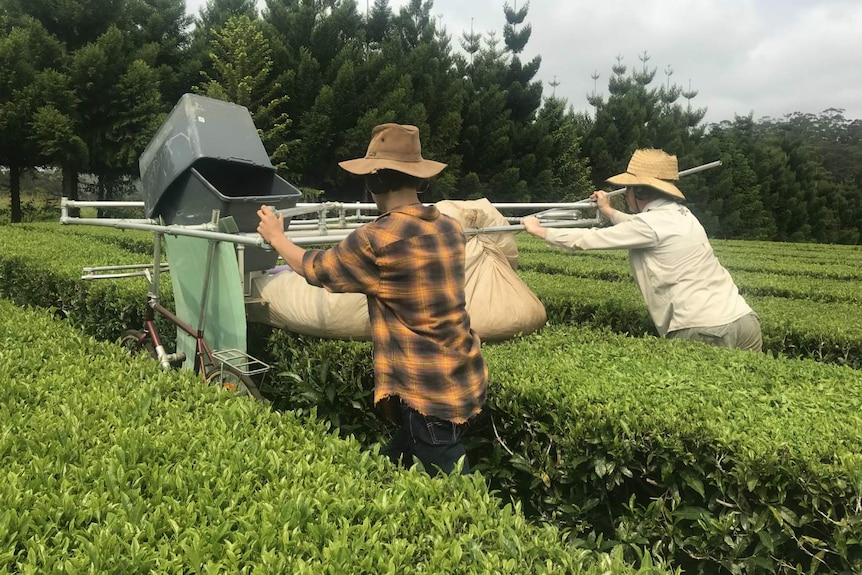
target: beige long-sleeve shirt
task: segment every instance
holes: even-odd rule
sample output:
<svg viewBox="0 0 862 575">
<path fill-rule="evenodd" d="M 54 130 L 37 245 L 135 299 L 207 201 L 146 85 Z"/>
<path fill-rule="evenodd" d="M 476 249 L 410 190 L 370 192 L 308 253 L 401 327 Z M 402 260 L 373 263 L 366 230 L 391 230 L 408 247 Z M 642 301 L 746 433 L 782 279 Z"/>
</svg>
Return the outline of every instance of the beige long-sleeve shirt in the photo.
<svg viewBox="0 0 862 575">
<path fill-rule="evenodd" d="M 649 203 L 640 214 L 630 215 L 615 211 L 610 218 L 614 225 L 606 228 L 573 229 L 549 228 L 545 239 L 548 245 L 578 250 L 629 249 L 631 273 L 642 294 L 651 317 L 660 335 L 683 328 L 712 327 L 728 324 L 753 311 L 740 295 L 732 278 L 715 256 L 702 225 L 686 207 L 671 200 L 658 199 Z"/>
</svg>

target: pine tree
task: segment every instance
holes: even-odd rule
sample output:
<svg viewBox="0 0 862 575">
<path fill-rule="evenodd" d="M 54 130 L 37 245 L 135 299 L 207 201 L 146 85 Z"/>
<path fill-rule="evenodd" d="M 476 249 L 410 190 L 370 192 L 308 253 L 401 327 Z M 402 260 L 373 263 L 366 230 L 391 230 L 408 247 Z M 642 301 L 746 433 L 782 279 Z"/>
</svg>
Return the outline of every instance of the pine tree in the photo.
<svg viewBox="0 0 862 575">
<path fill-rule="evenodd" d="M 506 76 L 503 80 L 504 87 L 507 91 L 507 105 L 512 111 L 512 118 L 515 123 L 533 121 L 535 114 L 541 104 L 542 88 L 541 82 L 532 81 L 541 66 L 541 57 L 537 56 L 525 64 L 521 62 L 520 55 L 523 51 L 531 36 L 532 28 L 530 24 L 524 24 L 529 8 L 529 1 L 520 10 L 505 4 L 504 11 L 506 22 L 503 30 L 503 34 L 506 51 L 511 54 L 511 58 Z"/>
<path fill-rule="evenodd" d="M 606 100 L 595 93 L 587 97 L 589 102 L 595 109 L 595 119 L 585 142 L 584 148 L 590 158 L 595 184 L 600 187 L 608 176 L 624 170 L 635 149 L 649 147 L 660 148 L 684 160 L 696 152 L 698 144 L 704 133 L 704 128 L 699 125 L 706 113 L 706 109 L 691 109 L 691 99 L 697 94 L 689 89 L 687 107 L 683 108 L 678 99 L 683 93 L 682 88 L 669 80 L 674 70 L 669 66 L 665 68 L 666 80 L 660 87 L 652 87 L 658 70 L 650 65 L 651 56 L 646 50 L 638 55 L 640 66 L 635 66 L 630 72 L 622 55 L 618 55 L 608 82 L 608 96 Z"/>
<path fill-rule="evenodd" d="M 70 112 L 74 109 L 74 98 L 69 96 L 68 77 L 56 70 L 63 68 L 63 45 L 35 19 L 27 16 L 22 16 L 16 19 L 3 21 L 0 30 L 0 164 L 8 167 L 10 171 L 10 218 L 12 222 L 20 222 L 22 218 L 20 177 L 25 171 L 43 163 L 49 157 L 38 134 L 45 113 L 51 110 Z M 65 141 L 70 153 L 74 152 L 80 161 L 87 156 L 80 148 L 78 139 L 72 134 L 65 134 Z M 69 117 L 56 117 L 57 127 L 69 125 Z"/>
<path fill-rule="evenodd" d="M 581 137 L 576 116 L 571 107 L 567 107 L 565 100 L 553 97 L 546 99 L 538 115 L 537 123 L 551 137 L 552 147 L 549 153 L 552 162 L 547 175 L 549 179 L 546 183 L 546 190 L 537 185 L 532 194 L 533 201 L 557 202 L 562 201 L 575 201 L 588 197 L 592 190 L 588 161 L 582 157 L 580 146 Z"/>
<path fill-rule="evenodd" d="M 59 2 L 55 0 L 2 0 L 11 18 L 16 19 L 27 15 L 40 22 L 48 34 L 56 38 L 71 52 L 81 48 L 106 32 L 112 24 L 122 29 L 129 29 L 129 13 L 126 8 L 128 0 L 96 0 Z"/>
<path fill-rule="evenodd" d="M 208 40 L 207 36 L 209 32 L 224 27 L 230 19 L 234 17 L 245 16 L 252 20 L 257 19 L 258 15 L 256 3 L 256 0 L 207 0 L 206 4 L 200 11 L 196 18 L 195 33 L 203 36 Z"/>
<path fill-rule="evenodd" d="M 701 221 L 710 237 L 729 239 L 767 240 L 774 236 L 775 230 L 774 222 L 764 206 L 761 197 L 761 185 L 753 163 L 734 136 L 735 128 L 725 129 L 716 127 L 710 137 L 704 144 L 701 151 L 702 156 L 692 163 L 698 164 L 716 160 L 722 160 L 721 168 L 688 177 L 680 184 L 686 196 L 688 205 Z"/>
<path fill-rule="evenodd" d="M 114 193 L 105 182 L 137 174 L 136 158 L 157 128 L 161 105 L 159 77 L 150 64 L 159 61 L 161 51 L 154 46 L 152 34 L 145 30 L 144 5 L 155 0 L 96 0 L 85 2 L 56 2 L 52 0 L 3 0 L 4 7 L 17 23 L 28 15 L 38 21 L 51 37 L 59 42 L 64 58 L 53 68 L 62 72 L 69 80 L 68 86 L 52 93 L 65 93 L 59 102 L 40 102 L 38 123 L 33 125 L 34 141 L 45 148 L 39 152 L 42 160 L 50 159 L 62 167 L 64 196 L 78 199 L 78 173 L 83 170 L 89 170 L 102 178 L 102 196 Z M 180 19 L 175 27 L 182 26 L 183 17 L 177 16 L 179 4 L 174 0 L 170 11 L 167 4 L 157 4 L 167 10 L 161 17 L 169 20 L 172 14 Z M 56 121 L 56 126 L 47 125 L 50 118 Z M 165 26 L 155 26 L 164 33 Z"/>
<path fill-rule="evenodd" d="M 291 150 L 296 144 L 286 136 L 292 122 L 282 108 L 289 96 L 284 95 L 279 84 L 273 81 L 273 67 L 270 48 L 259 20 L 253 20 L 247 15 L 230 17 L 222 27 L 211 30 L 211 49 L 210 56 L 214 73 L 204 73 L 205 81 L 196 88 L 198 92 L 210 97 L 235 103 L 247 107 L 273 163 L 283 173 L 290 176 L 288 166 Z"/>
<path fill-rule="evenodd" d="M 264 15 L 273 55 L 273 68 L 284 72 L 277 77 L 284 93 L 291 95 L 284 108 L 294 123 L 293 133 L 299 138 L 289 164 L 303 188 L 332 190 L 342 177 L 336 162 L 343 159 L 344 143 L 351 138 L 357 119 L 366 109 L 364 95 L 366 88 L 377 73 L 368 62 L 375 59 L 381 46 L 369 50 L 361 17 L 354 2 L 294 0 L 269 0 Z M 362 137 L 367 141 L 367 131 Z"/>
<path fill-rule="evenodd" d="M 164 106 L 172 106 L 179 98 L 196 81 L 200 68 L 201 58 L 192 51 L 191 36 L 188 30 L 194 19 L 185 13 L 186 0 L 128 0 L 129 26 L 125 30 L 130 36 L 138 56 L 158 72 Z"/>
<path fill-rule="evenodd" d="M 371 45 L 379 45 L 390 32 L 392 24 L 393 13 L 389 5 L 389 0 L 374 0 L 373 8 L 366 18 L 366 41 Z"/>
<path fill-rule="evenodd" d="M 115 26 L 111 27 L 93 42 L 82 47 L 71 56 L 69 72 L 78 102 L 75 130 L 87 147 L 88 161 L 84 167 L 100 178 L 97 193 L 100 200 L 113 199 L 130 188 L 121 184 L 123 179 L 137 175 L 139 157 L 158 128 L 163 116 L 158 73 L 142 60 L 135 57 L 135 51 L 129 37 Z"/>
</svg>

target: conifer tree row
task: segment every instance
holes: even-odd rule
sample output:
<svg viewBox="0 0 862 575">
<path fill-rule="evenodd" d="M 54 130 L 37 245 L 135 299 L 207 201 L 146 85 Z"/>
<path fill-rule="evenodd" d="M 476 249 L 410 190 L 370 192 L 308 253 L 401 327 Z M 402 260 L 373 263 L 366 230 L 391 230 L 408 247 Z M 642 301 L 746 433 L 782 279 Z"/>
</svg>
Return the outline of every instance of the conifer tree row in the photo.
<svg viewBox="0 0 862 575">
<path fill-rule="evenodd" d="M 842 110 L 827 110 L 817 115 L 799 112 L 780 119 L 738 117 L 708 126 L 702 123 L 707 109 L 697 106 L 698 90 L 677 84 L 672 63 L 654 64 L 648 50 L 609 58 L 609 70 L 592 73 L 597 88 L 580 103 L 561 99 L 541 81 L 541 56 L 526 58 L 532 33 L 528 4 L 500 2 L 499 27 L 489 31 L 451 30 L 433 14 L 432 0 L 411 0 L 396 10 L 385 0 L 360 5 L 354 0 L 266 0 L 260 5 L 253 0 L 211 0 L 194 16 L 186 16 L 184 0 L 77 0 L 58 4 L 49 0 L 0 0 L 0 164 L 9 169 L 10 220 L 21 220 L 20 176 L 40 165 L 61 169 L 64 195 L 75 198 L 82 192 L 81 174 L 93 174 L 99 199 L 125 195 L 137 173 L 137 158 L 181 93 L 196 92 L 244 104 L 252 112 L 265 146 L 282 175 L 316 198 L 362 201 L 362 187 L 337 168 L 337 161 L 363 153 L 372 126 L 389 121 L 416 124 L 422 131 L 425 156 L 450 164 L 427 193 L 427 200 L 485 197 L 493 201 L 561 201 L 581 199 L 622 169 L 636 147 L 660 147 L 677 155 L 683 168 L 721 158 L 724 167 L 686 180 L 684 186 L 692 207 L 713 237 L 856 243 L 862 234 L 862 121 L 844 119 Z M 606 96 L 596 80 L 607 77 Z"/>
</svg>

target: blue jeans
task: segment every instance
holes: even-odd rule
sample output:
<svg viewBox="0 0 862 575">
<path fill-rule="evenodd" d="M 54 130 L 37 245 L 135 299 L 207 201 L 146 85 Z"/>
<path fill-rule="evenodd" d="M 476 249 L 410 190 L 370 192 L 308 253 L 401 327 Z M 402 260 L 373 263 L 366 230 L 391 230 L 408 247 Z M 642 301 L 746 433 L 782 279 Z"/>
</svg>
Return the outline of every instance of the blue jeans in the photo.
<svg viewBox="0 0 862 575">
<path fill-rule="evenodd" d="M 458 424 L 431 416 L 425 416 L 401 402 L 400 407 L 401 423 L 389 443 L 380 450 L 381 454 L 388 456 L 393 463 L 407 467 L 412 466 L 414 457 L 420 461 L 428 473 L 433 476 L 441 472 L 449 474 L 453 471 L 456 463 L 463 457 L 462 475 L 470 472 L 470 466 L 462 440 L 470 422 Z"/>
</svg>

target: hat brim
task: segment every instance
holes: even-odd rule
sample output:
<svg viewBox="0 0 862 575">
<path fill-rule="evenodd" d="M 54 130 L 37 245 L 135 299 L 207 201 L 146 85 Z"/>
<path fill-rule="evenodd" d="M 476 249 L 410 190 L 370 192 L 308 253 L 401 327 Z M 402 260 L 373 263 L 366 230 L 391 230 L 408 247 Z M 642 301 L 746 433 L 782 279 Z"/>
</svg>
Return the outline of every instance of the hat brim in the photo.
<svg viewBox="0 0 862 575">
<path fill-rule="evenodd" d="M 685 200 L 683 193 L 672 183 L 666 180 L 641 175 L 637 175 L 626 172 L 609 178 L 605 181 L 615 185 L 630 186 L 649 186 L 665 194 L 676 198 Z"/>
<path fill-rule="evenodd" d="M 351 173 L 357 175 L 363 175 L 372 174 L 385 169 L 395 170 L 415 177 L 424 179 L 432 177 L 440 173 L 443 169 L 447 167 L 447 164 L 425 159 L 417 162 L 407 162 L 385 159 L 379 159 L 359 158 L 355 159 L 339 162 L 338 166 Z"/>
</svg>

